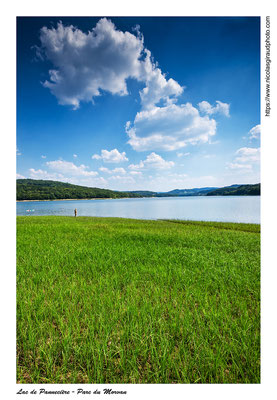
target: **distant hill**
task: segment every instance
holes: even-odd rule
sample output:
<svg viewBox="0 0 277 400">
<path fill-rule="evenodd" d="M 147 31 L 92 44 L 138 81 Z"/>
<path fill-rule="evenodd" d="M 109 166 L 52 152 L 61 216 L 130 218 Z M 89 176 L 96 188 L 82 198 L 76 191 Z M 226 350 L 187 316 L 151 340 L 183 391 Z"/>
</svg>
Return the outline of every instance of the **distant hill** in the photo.
<svg viewBox="0 0 277 400">
<path fill-rule="evenodd" d="M 127 191 L 127 193 L 138 195 L 144 197 L 153 197 L 157 196 L 157 192 L 149 191 L 138 190 L 136 191 Z"/>
<path fill-rule="evenodd" d="M 214 196 L 218 195 L 222 196 L 229 195 L 260 195 L 260 184 L 250 185 L 243 185 L 236 184 L 222 188 L 214 187 L 209 187 L 186 189 L 176 189 L 166 192 L 139 191 L 127 192 L 129 193 L 138 194 L 144 197 L 159 197 L 182 196 Z"/>
<path fill-rule="evenodd" d="M 204 195 L 210 191 L 217 189 L 217 187 L 206 187 L 202 188 L 184 189 L 175 189 L 171 191 L 165 192 L 141 191 L 143 190 L 127 192 L 128 193 L 138 194 L 144 197 L 160 197 L 181 196 L 195 196 Z"/>
<path fill-rule="evenodd" d="M 237 196 L 248 195 L 246 196 L 255 195 L 260 195 L 260 184 L 256 184 L 252 185 L 248 184 L 250 185 L 234 185 L 227 187 L 219 188 L 208 193 L 207 192 L 207 196 Z"/>
<path fill-rule="evenodd" d="M 56 181 L 47 180 L 17 179 L 17 200 L 47 200 L 70 199 L 112 198 L 125 198 L 158 197 L 185 196 L 216 196 L 239 195 L 260 195 L 260 184 L 250 185 L 236 185 L 220 188 L 210 187 L 186 189 L 177 189 L 167 192 L 160 192 L 137 190 L 139 191 L 129 191 L 123 192 L 97 188 L 93 188 Z"/>
<path fill-rule="evenodd" d="M 108 190 L 108 189 L 93 188 L 55 181 L 47 180 L 19 179 L 17 181 L 17 200 L 46 200 L 69 199 L 78 199 L 101 198 L 115 198 L 138 197 L 143 197 L 138 194 Z"/>
<path fill-rule="evenodd" d="M 207 194 L 207 193 L 216 189 L 219 189 L 216 187 L 206 187 L 202 188 L 184 189 L 177 189 L 167 192 L 168 195 L 177 196 L 202 196 Z"/>
</svg>

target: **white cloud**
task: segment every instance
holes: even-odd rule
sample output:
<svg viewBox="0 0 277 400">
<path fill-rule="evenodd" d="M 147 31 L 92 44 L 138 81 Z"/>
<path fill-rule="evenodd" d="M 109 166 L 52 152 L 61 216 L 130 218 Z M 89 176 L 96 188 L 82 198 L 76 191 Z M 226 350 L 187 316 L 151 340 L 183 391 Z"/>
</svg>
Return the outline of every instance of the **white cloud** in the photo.
<svg viewBox="0 0 277 400">
<path fill-rule="evenodd" d="M 100 166 L 99 171 L 106 173 L 111 174 L 115 173 L 124 175 L 126 174 L 126 170 L 123 168 L 115 168 L 112 170 L 105 167 L 101 167 Z"/>
<path fill-rule="evenodd" d="M 50 171 L 40 169 L 36 170 L 33 168 L 29 168 L 29 178 L 33 179 L 52 180 L 70 183 L 83 186 L 94 187 L 100 187 L 104 188 L 108 187 L 108 181 L 102 177 L 92 175 L 80 174 L 82 175 L 75 174 L 70 174 L 69 169 L 64 168 L 64 174 L 57 172 L 48 172 Z"/>
<path fill-rule="evenodd" d="M 251 164 L 247 164 L 231 163 L 227 163 L 227 167 L 231 169 L 245 169 L 249 170 L 252 169 L 252 165 Z"/>
<path fill-rule="evenodd" d="M 92 159 L 98 159 L 98 160 L 102 159 L 105 163 L 117 163 L 125 161 L 128 161 L 128 159 L 125 152 L 120 153 L 117 149 L 114 149 L 110 151 L 106 150 L 101 150 L 101 155 L 95 154 L 92 157 Z"/>
<path fill-rule="evenodd" d="M 88 102 L 101 95 L 103 91 L 122 96 L 128 94 L 127 80 L 131 78 L 145 84 L 144 88 L 140 91 L 141 109 L 137 114 L 132 124 L 129 120 L 126 125 L 126 132 L 129 138 L 128 142 L 135 151 L 178 150 L 189 144 L 209 143 L 216 132 L 216 121 L 209 117 L 213 114 L 222 114 L 228 117 L 230 105 L 217 100 L 215 107 L 206 101 L 199 103 L 199 109 L 207 115 L 200 115 L 198 110 L 189 103 L 177 105 L 177 100 L 185 88 L 172 78 L 168 79 L 153 59 L 151 53 L 144 45 L 144 39 L 137 26 L 133 29 L 134 33 L 119 31 L 112 22 L 106 18 L 101 18 L 90 31 L 84 32 L 73 26 L 64 26 L 62 22 L 58 23 L 56 28 L 43 27 L 40 32 L 41 47 L 36 49 L 42 59 L 49 60 L 53 67 L 49 71 L 50 79 L 43 83 L 57 98 L 60 104 L 72 105 L 75 110 L 80 106 L 80 102 Z M 92 155 L 93 159 L 101 159 L 105 162 L 114 162 L 127 161 L 126 157 L 120 160 L 109 158 L 108 154 Z"/>
<path fill-rule="evenodd" d="M 150 109 L 156 105 L 162 99 L 166 104 L 170 104 L 176 100 L 175 98 L 180 95 L 183 91 L 183 87 L 180 86 L 178 82 L 177 82 L 171 78 L 167 80 L 161 70 L 152 62 L 151 58 L 151 54 L 149 50 L 145 49 L 146 57 L 142 64 L 142 71 L 143 79 L 146 83 L 146 87 L 140 91 L 140 95 L 143 108 Z"/>
<path fill-rule="evenodd" d="M 111 169 L 104 167 L 100 167 L 99 170 L 100 171 L 104 173 L 111 175 L 107 178 L 109 182 L 120 186 L 119 190 L 127 190 L 125 185 L 135 185 L 137 181 L 133 178 L 140 178 L 142 175 L 142 173 L 138 171 L 128 171 L 128 172 L 123 168 L 117 168 Z"/>
<path fill-rule="evenodd" d="M 257 125 L 251 129 L 248 134 L 250 135 L 250 140 L 255 139 L 260 139 L 261 131 L 261 125 Z"/>
<path fill-rule="evenodd" d="M 255 166 L 255 168 L 259 167 L 260 157 L 260 148 L 250 148 L 245 147 L 238 149 L 235 153 L 235 157 L 233 162 L 226 163 L 226 168 L 228 169 L 242 171 L 248 171 L 252 170 Z"/>
<path fill-rule="evenodd" d="M 216 101 L 216 106 L 212 106 L 209 102 L 205 101 L 203 101 L 199 103 L 198 104 L 200 111 L 209 115 L 215 114 L 217 113 L 225 115 L 227 117 L 231 116 L 230 115 L 229 113 L 230 105 L 231 104 L 224 103 L 220 101 Z"/>
<path fill-rule="evenodd" d="M 126 174 L 126 170 L 123 168 L 116 168 L 111 171 L 114 173 L 122 174 L 122 175 Z"/>
<path fill-rule="evenodd" d="M 128 142 L 136 151 L 155 150 L 159 149 L 168 151 L 180 149 L 188 144 L 207 143 L 216 132 L 216 121 L 207 116 L 201 117 L 197 109 L 189 103 L 179 105 L 171 104 L 164 107 L 154 107 L 149 110 L 144 110 L 136 114 L 133 126 L 129 120 L 126 125 L 126 131 L 130 139 Z"/>
<path fill-rule="evenodd" d="M 245 147 L 237 150 L 236 152 L 237 158 L 236 156 L 235 161 L 240 162 L 259 162 L 260 160 L 260 148 L 249 148 Z"/>
<path fill-rule="evenodd" d="M 23 154 L 18 150 L 20 149 L 16 149 L 16 155 L 19 156 Z"/>
<path fill-rule="evenodd" d="M 44 159 L 47 157 L 45 155 L 41 155 L 41 158 Z"/>
<path fill-rule="evenodd" d="M 171 174 L 169 174 L 169 176 L 174 178 L 176 179 L 180 179 L 187 178 L 188 176 L 187 174 L 173 173 Z"/>
<path fill-rule="evenodd" d="M 141 161 L 137 164 L 131 164 L 127 167 L 130 169 L 133 170 L 139 170 L 144 168 L 144 164 L 143 161 Z"/>
<path fill-rule="evenodd" d="M 104 18 L 99 20 L 95 27 L 86 33 L 72 26 L 64 26 L 61 22 L 57 24 L 57 28 L 50 29 L 43 27 L 40 32 L 41 47 L 39 52 L 53 64 L 54 69 L 49 70 L 50 80 L 43 83 L 58 99 L 60 104 L 71 105 L 78 109 L 80 101 L 91 101 L 93 97 L 100 95 L 102 90 L 121 95 L 127 95 L 126 79 L 133 77 L 139 79 L 141 72 L 140 58 L 143 50 L 143 38 L 130 33 L 118 31 L 110 20 Z"/>
<path fill-rule="evenodd" d="M 87 171 L 88 167 L 82 164 L 80 166 L 76 166 L 74 163 L 62 160 L 54 160 L 56 161 L 52 161 L 46 162 L 46 164 L 50 169 L 66 175 L 75 176 L 94 176 L 98 175 L 98 172 L 94 171 Z"/>
<path fill-rule="evenodd" d="M 111 169 L 110 171 L 109 169 L 105 167 L 101 167 L 100 166 L 99 171 L 106 173 L 111 173 Z"/>
<path fill-rule="evenodd" d="M 177 155 L 177 157 L 185 157 L 190 155 L 190 152 L 182 153 L 183 152 L 178 152 Z"/>
<path fill-rule="evenodd" d="M 20 174 L 16 174 L 16 179 L 26 179 L 25 176 L 24 176 Z"/>
<path fill-rule="evenodd" d="M 128 143 L 137 151 L 154 150 L 176 150 L 184 147 L 188 144 L 207 143 L 216 132 L 216 121 L 210 118 L 211 114 L 219 113 L 229 116 L 229 104 L 216 101 L 216 105 L 212 106 L 206 101 L 199 103 L 199 109 L 207 115 L 201 116 L 198 110 L 189 103 L 177 105 L 177 98 L 183 93 L 184 87 L 172 78 L 167 79 L 165 75 L 154 61 L 149 50 L 144 47 L 144 39 L 137 25 L 133 30 L 135 34 L 118 30 L 110 20 L 102 17 L 91 31 L 85 32 L 73 26 L 64 26 L 60 21 L 55 28 L 43 27 L 40 32 L 41 47 L 37 49 L 41 59 L 47 59 L 52 65 L 52 69 L 48 71 L 51 78 L 43 83 L 57 98 L 60 104 L 67 105 L 72 105 L 74 109 L 78 108 L 82 101 L 86 102 L 93 101 L 93 98 L 101 95 L 103 91 L 118 95 L 128 95 L 127 80 L 132 78 L 146 85 L 140 92 L 142 110 L 137 113 L 133 124 L 129 121 L 126 125 L 126 131 L 129 137 Z M 102 159 L 106 162 L 120 162 L 113 161 L 104 155 L 94 154 L 93 159 Z"/>
<path fill-rule="evenodd" d="M 153 152 L 150 155 L 149 154 L 144 162 L 144 163 L 146 166 L 150 166 L 151 168 L 160 169 L 168 169 L 174 166 L 174 162 L 172 161 L 168 161 L 164 160 L 161 156 Z"/>
<path fill-rule="evenodd" d="M 130 175 L 135 176 L 142 176 L 142 172 L 138 171 L 135 171 L 133 170 L 129 172 Z"/>
<path fill-rule="evenodd" d="M 134 34 L 117 30 L 114 24 L 106 18 L 101 18 L 94 28 L 86 33 L 72 26 L 64 26 L 60 21 L 55 28 L 50 29 L 43 27 L 40 32 L 41 47 L 36 49 L 41 59 L 46 58 L 52 63 L 53 69 L 49 70 L 50 79 L 44 82 L 44 86 L 48 88 L 57 98 L 60 104 L 67 105 L 72 105 L 75 109 L 79 107 L 80 101 L 92 101 L 93 97 L 100 96 L 102 91 L 107 91 L 113 94 L 122 95 L 128 95 L 126 79 L 132 78 L 145 83 L 146 87 L 140 92 L 142 104 L 147 108 L 161 100 L 170 101 L 171 96 L 177 96 L 182 93 L 183 89 L 177 82 L 172 79 L 167 80 L 162 72 L 152 60 L 151 52 L 144 47 L 144 40 L 137 27 Z"/>
<path fill-rule="evenodd" d="M 148 155 L 146 159 L 143 162 L 142 160 L 137 164 L 131 164 L 127 167 L 132 170 L 139 170 L 148 168 L 159 169 L 168 169 L 173 167 L 174 166 L 174 162 L 172 161 L 168 161 L 164 160 L 161 156 L 153 152 L 152 153 Z"/>
<path fill-rule="evenodd" d="M 30 168 L 29 171 L 29 177 L 32 179 L 52 180 L 63 180 L 64 178 L 64 176 L 62 174 L 58 173 L 49 173 L 49 171 L 39 169 L 37 170 L 33 169 L 35 168 Z"/>
<path fill-rule="evenodd" d="M 82 176 L 80 177 L 76 177 L 64 178 L 64 181 L 74 184 L 79 185 L 91 187 L 93 187 L 108 188 L 108 182 L 105 178 L 97 176 L 96 177 L 92 176 Z"/>
<path fill-rule="evenodd" d="M 79 157 L 75 154 L 73 154 L 73 157 L 75 158 Z"/>
<path fill-rule="evenodd" d="M 136 182 L 134 178 L 132 176 L 128 176 L 116 175 L 117 176 L 112 176 L 107 179 L 110 181 L 120 181 L 120 183 L 127 184 L 132 184 Z"/>
</svg>

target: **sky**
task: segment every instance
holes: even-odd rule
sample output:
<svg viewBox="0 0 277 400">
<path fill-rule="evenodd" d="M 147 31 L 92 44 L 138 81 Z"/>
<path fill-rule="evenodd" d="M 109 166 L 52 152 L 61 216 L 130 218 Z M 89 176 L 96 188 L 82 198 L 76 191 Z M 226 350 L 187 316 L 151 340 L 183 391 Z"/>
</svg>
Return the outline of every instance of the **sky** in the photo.
<svg viewBox="0 0 277 400">
<path fill-rule="evenodd" d="M 17 178 L 47 179 L 73 183 L 80 185 L 118 190 L 144 190 L 163 191 L 199 187 L 220 187 L 235 184 L 260 183 L 260 17 L 254 17 L 18 17 L 17 22 Z"/>
</svg>

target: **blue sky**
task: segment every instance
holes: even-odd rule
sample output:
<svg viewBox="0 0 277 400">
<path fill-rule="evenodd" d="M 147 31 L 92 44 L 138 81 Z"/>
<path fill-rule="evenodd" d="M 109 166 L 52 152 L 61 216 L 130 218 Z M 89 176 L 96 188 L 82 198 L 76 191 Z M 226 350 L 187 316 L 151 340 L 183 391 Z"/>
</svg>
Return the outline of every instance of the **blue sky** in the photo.
<svg viewBox="0 0 277 400">
<path fill-rule="evenodd" d="M 17 19 L 17 177 L 58 180 L 88 186 L 124 190 L 144 189 L 161 191 L 175 189 L 209 186 L 223 186 L 238 183 L 258 183 L 260 179 L 260 19 L 253 17 L 184 17 L 159 17 L 53 18 L 22 17 Z"/>
</svg>

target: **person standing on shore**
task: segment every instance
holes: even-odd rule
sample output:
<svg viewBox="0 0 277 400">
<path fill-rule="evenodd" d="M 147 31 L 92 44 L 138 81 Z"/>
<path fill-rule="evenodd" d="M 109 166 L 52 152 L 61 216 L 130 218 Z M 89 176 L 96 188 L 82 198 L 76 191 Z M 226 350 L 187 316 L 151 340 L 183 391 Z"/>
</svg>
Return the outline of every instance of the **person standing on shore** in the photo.
<svg viewBox="0 0 277 400">
<path fill-rule="evenodd" d="M 77 217 L 77 209 L 75 207 L 74 212 L 75 217 Z"/>
</svg>

